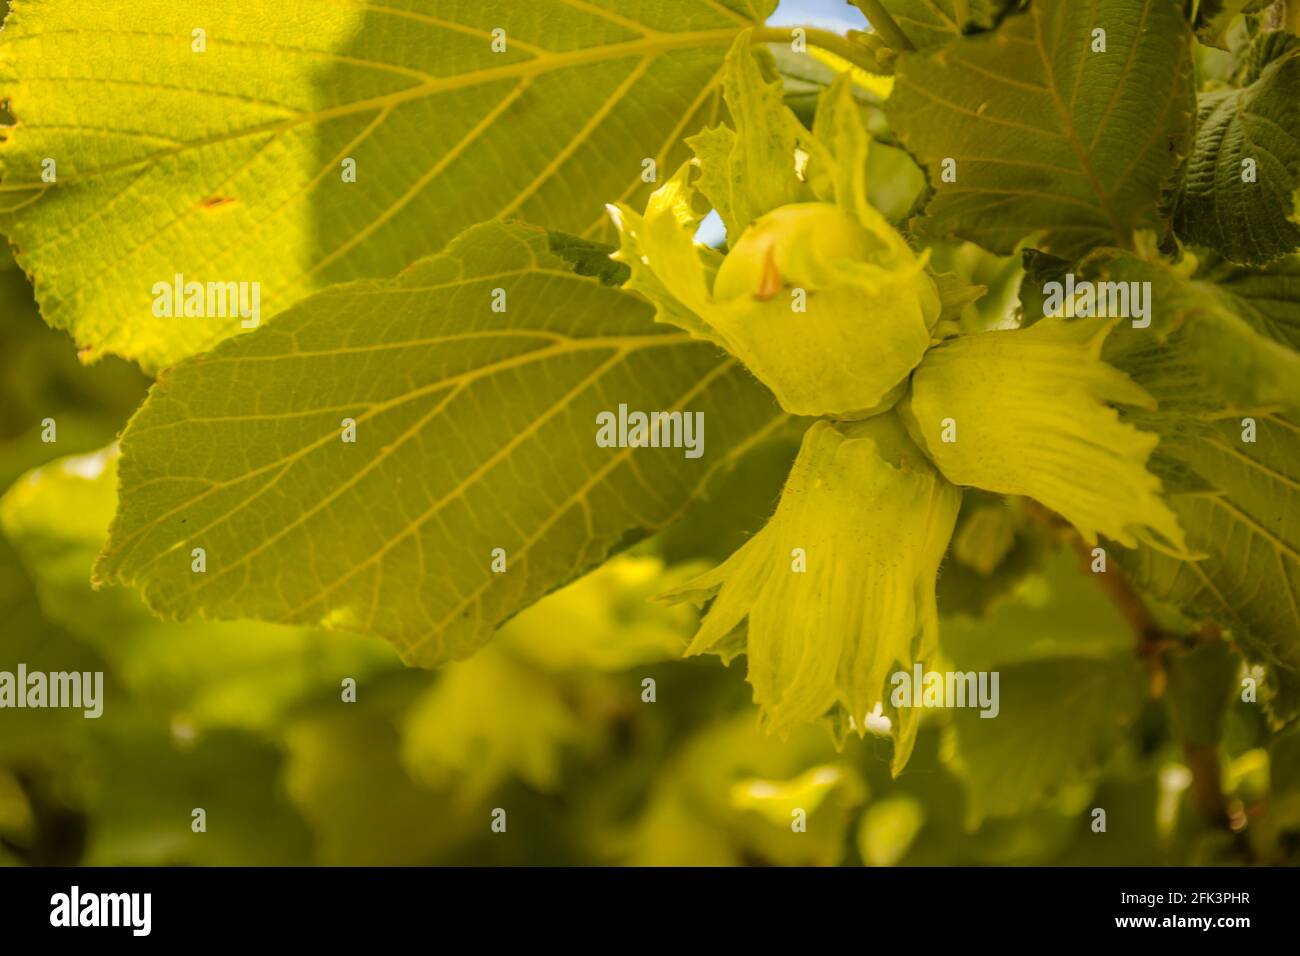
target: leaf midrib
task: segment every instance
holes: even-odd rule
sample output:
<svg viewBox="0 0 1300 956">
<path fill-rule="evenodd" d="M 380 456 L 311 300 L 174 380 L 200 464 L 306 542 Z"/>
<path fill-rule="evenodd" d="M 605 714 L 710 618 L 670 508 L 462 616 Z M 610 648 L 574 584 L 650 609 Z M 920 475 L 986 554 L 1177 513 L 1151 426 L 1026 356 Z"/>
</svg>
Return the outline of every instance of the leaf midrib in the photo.
<svg viewBox="0 0 1300 956">
<path fill-rule="evenodd" d="M 466 72 L 374 97 L 300 114 L 285 120 L 271 121 L 193 140 L 134 159 L 97 168 L 80 175 L 60 176 L 59 186 L 64 186 L 149 164 L 191 150 L 263 135 L 278 134 L 300 126 L 319 123 L 373 110 L 380 111 L 414 100 L 508 79 L 525 80 L 568 68 L 624 59 L 654 57 L 666 51 L 732 43 L 739 32 L 739 27 L 676 33 L 649 33 L 639 39 L 543 56 L 497 67 Z M 0 183 L 0 193 L 49 189 L 49 184 L 26 183 Z M 11 131 L 11 141 L 22 129 L 20 124 Z M 21 104 L 14 103 L 14 109 L 21 112 Z M 34 35 L 17 38 L 29 39 L 41 36 Z"/>
<path fill-rule="evenodd" d="M 632 447 L 622 447 L 576 491 L 553 510 L 552 514 L 521 546 L 514 549 L 516 559 L 529 553 L 531 549 L 574 503 L 586 501 L 586 495 L 615 467 L 625 461 L 633 464 Z M 735 446 L 706 469 L 699 486 L 703 488 L 716 473 L 732 464 L 791 420 L 791 416 L 783 412 L 774 415 L 767 425 Z M 426 646 L 459 613 L 484 594 L 488 584 L 481 584 L 439 621 L 433 630 L 412 644 L 409 649 L 413 653 Z M 718 377 L 735 367 L 735 360 L 728 360 L 718 366 L 678 400 L 669 411 L 683 410 L 686 403 L 701 392 Z M 694 504 L 695 496 L 691 496 L 663 523 L 666 527 L 676 521 Z"/>
<path fill-rule="evenodd" d="M 1051 63 L 1043 42 L 1041 10 L 1036 6 L 1031 6 L 1030 11 L 1034 26 L 1034 44 L 1044 71 L 1045 85 L 1062 126 L 1064 136 L 1071 146 L 1082 171 L 1087 178 L 1097 198 L 1096 208 L 1108 219 L 1117 241 L 1124 241 L 1124 232 L 1109 195 L 1103 188 L 1091 163 L 1090 153 L 1085 150 L 1074 127 L 1073 120 L 1060 96 Z M 1140 32 L 1135 34 L 1133 50 L 1135 51 L 1141 36 Z M 1094 140 L 1100 135 L 1101 123 Z M 1144 4 L 1144 20 L 1148 8 Z"/>
<path fill-rule="evenodd" d="M 460 384 L 451 388 L 443 399 L 396 437 L 386 442 L 377 454 L 313 505 L 206 579 L 200 579 L 159 605 L 160 610 L 185 600 L 189 595 L 213 584 L 221 578 L 247 563 L 320 513 L 415 437 L 463 391 L 466 385 Z M 535 433 L 540 426 L 627 356 L 628 351 L 619 349 L 613 352 L 526 426 L 515 433 L 507 443 L 498 449 L 453 488 L 365 560 L 352 565 L 347 572 L 305 603 L 286 612 L 285 619 L 289 619 L 381 556 L 445 505 L 459 496 L 489 469 Z M 179 546 L 227 521 L 271 487 L 302 455 L 297 453 L 291 456 L 280 473 L 268 485 L 204 527 L 190 534 Z M 333 429 L 324 439 L 306 447 L 304 453 L 336 437 Z M 173 548 L 155 555 L 140 570 L 145 570 Z M 426 386 L 403 397 L 402 401 L 429 391 Z"/>
<path fill-rule="evenodd" d="M 525 352 L 454 376 L 427 383 L 382 402 L 372 404 L 354 418 L 358 425 L 386 411 L 445 387 L 454 393 L 481 377 L 572 352 L 596 349 L 611 349 L 615 356 L 624 357 L 641 348 L 684 344 L 693 341 L 689 335 L 668 333 L 639 336 L 615 336 L 597 337 Z M 200 494 L 174 507 L 133 531 L 114 548 L 118 563 L 124 563 L 149 531 L 170 517 L 194 505 L 211 494 L 280 468 L 280 474 L 251 497 L 241 502 L 241 507 L 251 503 L 303 456 L 337 438 L 337 429 L 332 429 L 319 439 L 301 447 L 289 455 L 232 478 L 214 481 Z M 230 512 L 211 524 L 190 533 L 181 544 L 207 531 L 234 513 Z M 123 442 L 129 442 L 135 437 L 129 428 Z M 146 568 L 160 557 L 161 553 L 150 560 Z M 170 476 L 161 480 L 175 480 Z M 381 460 L 386 450 L 379 454 Z"/>
</svg>

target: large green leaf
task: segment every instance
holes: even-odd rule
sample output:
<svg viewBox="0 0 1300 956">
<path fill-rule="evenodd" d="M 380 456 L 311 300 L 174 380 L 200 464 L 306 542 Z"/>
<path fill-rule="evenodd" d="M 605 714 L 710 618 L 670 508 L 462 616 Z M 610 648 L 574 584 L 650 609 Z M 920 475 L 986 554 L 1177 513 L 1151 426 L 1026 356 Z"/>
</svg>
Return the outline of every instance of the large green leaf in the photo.
<svg viewBox="0 0 1300 956">
<path fill-rule="evenodd" d="M 1296 351 L 1300 349 L 1300 256 L 1293 256 L 1262 270 L 1245 269 L 1225 263 L 1205 266 L 1198 277 L 1213 284 L 1213 292 L 1235 313 L 1261 334 Z"/>
<path fill-rule="evenodd" d="M 1300 43 L 1276 47 L 1276 58 L 1265 64 L 1257 80 L 1243 89 L 1220 90 L 1201 95 L 1199 105 L 1199 126 L 1175 220 L 1180 237 L 1189 242 L 1209 246 L 1235 262 L 1264 263 L 1300 249 L 1300 225 L 1293 221 L 1293 196 L 1300 183 Z M 1254 178 L 1243 182 L 1245 162 L 1253 167 Z"/>
<path fill-rule="evenodd" d="M 1187 535 L 1188 546 L 1206 556 L 1199 561 L 1179 561 L 1145 548 L 1123 556 L 1124 564 L 1153 595 L 1171 602 L 1197 616 L 1226 624 L 1252 658 L 1273 663 L 1292 673 L 1300 671 L 1300 448 L 1300 427 L 1278 415 L 1256 413 L 1258 436 L 1254 444 L 1241 442 L 1241 414 L 1228 418 L 1223 410 L 1186 408 L 1178 415 L 1171 404 L 1167 406 L 1161 450 L 1206 487 L 1170 496 L 1169 501 Z"/>
<path fill-rule="evenodd" d="M 883 5 L 909 40 L 920 50 L 939 46 L 967 33 L 990 28 L 1012 3 L 1012 0 L 883 0 Z"/>
<path fill-rule="evenodd" d="M 527 218 L 574 233 L 602 228 L 605 201 L 644 202 L 643 158 L 670 169 L 689 154 L 679 141 L 716 115 L 722 57 L 739 32 L 769 14 L 773 0 L 538 0 L 490 3 L 413 0 L 388 5 L 310 0 L 210 4 L 191 0 L 139 0 L 127 5 L 98 2 L 22 4 L 12 12 L 0 37 L 0 94 L 16 120 L 0 153 L 0 225 L 18 247 L 49 323 L 70 332 L 90 357 L 113 352 L 159 369 L 240 331 L 239 319 L 155 318 L 150 287 L 179 273 L 194 281 L 260 281 L 262 315 L 268 318 L 325 284 L 392 274 L 475 223 L 494 216 Z M 57 182 L 42 182 L 44 159 L 56 161 Z M 343 181 L 342 162 L 356 161 L 356 182 Z M 496 28 L 505 30 L 505 52 L 491 48 Z M 206 30 L 204 51 L 196 52 L 193 30 Z"/>
<path fill-rule="evenodd" d="M 1131 411 L 1135 424 L 1161 434 L 1155 465 L 1173 493 L 1167 498 L 1186 534 L 1189 549 L 1205 556 L 1197 561 L 1179 561 L 1146 548 L 1122 556 L 1125 567 L 1156 597 L 1172 602 L 1195 617 L 1222 622 L 1252 658 L 1273 663 L 1295 678 L 1300 666 L 1300 429 L 1294 411 L 1299 405 L 1300 358 L 1293 350 L 1300 341 L 1300 260 L 1287 260 L 1265 273 L 1216 267 L 1195 278 L 1180 278 L 1165 267 L 1122 259 L 1112 264 L 1112 277 L 1151 280 L 1154 309 L 1151 329 L 1136 329 L 1122 322 L 1109 341 L 1106 356 L 1134 377 L 1159 403 L 1155 412 Z M 1247 441 L 1246 418 L 1255 420 L 1254 441 Z"/>
<path fill-rule="evenodd" d="M 392 281 L 345 284 L 307 300 L 261 331 L 231 341 L 164 374 L 122 438 L 121 506 L 97 572 L 104 581 L 138 584 L 154 610 L 168 616 L 252 617 L 291 623 L 321 623 L 390 638 L 408 661 L 430 664 L 470 652 L 512 613 L 604 559 L 629 534 L 660 528 L 683 510 L 709 475 L 786 421 L 753 379 L 711 346 L 652 321 L 650 306 L 631 294 L 575 274 L 548 250 L 544 231 L 490 222 L 466 232 L 442 254 L 423 260 Z M 682 447 L 598 447 L 597 413 L 627 409 L 703 413 L 703 457 L 689 458 Z M 206 549 L 206 573 L 191 571 L 191 549 Z M 355 420 L 356 443 L 343 442 L 342 420 Z M 493 288 L 504 291 L 507 311 L 492 311 Z M 496 547 L 506 552 L 506 572 L 491 570 Z"/>
<path fill-rule="evenodd" d="M 1067 256 L 1101 243 L 1129 245 L 1134 229 L 1164 225 L 1159 206 L 1162 183 L 1177 168 L 1192 127 L 1194 100 L 1188 29 L 1176 4 L 1163 0 L 1098 0 L 1094 3 L 1036 0 L 1026 12 L 1007 18 L 995 32 L 954 41 L 936 50 L 901 57 L 894 94 L 886 104 L 893 127 L 904 144 L 927 165 L 935 191 L 922 224 L 934 236 L 956 235 L 1008 255 L 1022 238 L 1038 233 L 1040 247 Z M 1105 52 L 1092 52 L 1093 30 L 1105 29 Z M 956 161 L 956 181 L 945 183 L 942 174 L 945 159 Z"/>
<path fill-rule="evenodd" d="M 1279 408 L 1300 416 L 1300 308 L 1296 308 L 1300 284 L 1300 258 L 1285 260 L 1266 272 L 1237 269 L 1225 263 L 1207 264 L 1188 276 L 1189 261 L 1177 266 L 1104 250 L 1084 264 L 1086 270 L 1097 264 L 1105 280 L 1118 280 L 1133 291 L 1135 282 L 1149 284 L 1145 298 L 1150 328 L 1121 321 L 1107 348 L 1112 355 L 1138 351 L 1148 360 L 1174 363 L 1200 378 L 1196 400 L 1246 409 Z M 1171 398 L 1177 401 L 1187 398 L 1175 388 Z"/>
</svg>

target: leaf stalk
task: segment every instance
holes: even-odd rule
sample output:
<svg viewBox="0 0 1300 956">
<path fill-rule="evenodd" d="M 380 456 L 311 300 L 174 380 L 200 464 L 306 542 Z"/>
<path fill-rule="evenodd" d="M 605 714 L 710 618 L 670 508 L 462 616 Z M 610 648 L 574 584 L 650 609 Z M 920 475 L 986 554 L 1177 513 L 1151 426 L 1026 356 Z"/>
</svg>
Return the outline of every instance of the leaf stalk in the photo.
<svg viewBox="0 0 1300 956">
<path fill-rule="evenodd" d="M 915 51 L 915 47 L 891 16 L 880 0 L 849 0 L 863 12 L 873 30 L 896 52 L 906 52 Z"/>
<path fill-rule="evenodd" d="M 872 73 L 879 72 L 879 66 L 869 55 L 870 51 L 864 47 L 852 42 L 846 37 L 827 30 L 808 26 L 793 26 L 789 27 L 761 27 L 753 29 L 753 37 L 756 41 L 770 43 L 787 43 L 791 41 L 792 30 L 803 29 L 808 44 L 820 48 Z"/>
</svg>

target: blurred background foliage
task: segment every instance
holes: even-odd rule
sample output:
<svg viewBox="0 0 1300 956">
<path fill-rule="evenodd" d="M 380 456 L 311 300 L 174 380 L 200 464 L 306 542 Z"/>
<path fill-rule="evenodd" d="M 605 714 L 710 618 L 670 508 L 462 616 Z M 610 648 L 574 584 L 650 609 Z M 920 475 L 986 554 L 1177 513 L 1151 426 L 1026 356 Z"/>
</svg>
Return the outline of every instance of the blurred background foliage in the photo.
<svg viewBox="0 0 1300 956">
<path fill-rule="evenodd" d="M 1238 699 L 1243 665 L 1223 644 L 1178 653 L 1159 688 L 1142 661 L 1132 626 L 1081 569 L 1079 555 L 1019 504 L 968 493 L 941 580 L 942 648 L 948 667 L 1002 671 L 1002 718 L 985 722 L 973 711 L 927 713 L 913 758 L 900 779 L 889 778 L 889 739 L 871 732 L 837 750 L 825 728 L 811 727 L 783 741 L 760 732 L 740 661 L 679 657 L 695 626 L 695 611 L 654 604 L 650 597 L 732 551 L 770 515 L 798 441 L 797 429 L 760 447 L 717 481 L 689 519 L 515 617 L 488 648 L 437 673 L 407 669 L 381 640 L 250 622 L 160 622 L 127 590 L 92 591 L 88 575 L 115 508 L 115 439 L 149 385 L 135 368 L 112 358 L 81 366 L 67 338 L 40 320 L 28 281 L 0 251 L 0 529 L 0 670 L 104 671 L 106 703 L 97 721 L 68 710 L 0 710 L 0 865 L 565 864 L 727 865 L 1206 864 L 1300 862 L 1300 731 L 1272 738 L 1261 706 Z M 966 245 L 938 248 L 936 265 L 990 291 L 959 318 L 965 328 L 995 327 L 1015 308 L 1021 265 Z M 872 153 L 881 209 L 902 220 L 925 185 L 906 153 L 885 147 Z M 858 11 L 841 3 L 785 2 L 773 21 L 861 27 Z M 1217 819 L 1198 804 L 1193 768 L 1215 772 L 1231 820 Z M 796 111 L 822 66 L 784 62 Z M 1204 687 L 1206 673 L 1217 675 L 1222 695 L 1182 694 L 1181 687 Z M 1093 832 L 1093 808 L 1106 810 L 1107 831 Z M 195 808 L 206 811 L 206 833 L 191 831 Z M 490 828 L 498 807 L 508 814 L 505 834 Z M 44 420 L 55 420 L 57 441 L 41 441 Z M 801 811 L 807 831 L 791 829 Z"/>
<path fill-rule="evenodd" d="M 151 617 L 133 591 L 90 589 L 89 573 L 114 509 L 116 456 L 111 443 L 148 386 L 138 371 L 113 360 L 80 367 L 63 336 L 40 322 L 25 277 L 8 260 L 0 271 L 1 468 L 7 490 L 0 502 L 0 670 L 103 670 L 107 686 L 103 717 L 53 709 L 0 711 L 0 861 L 6 864 L 851 864 L 1164 863 L 1274 861 L 1295 858 L 1300 817 L 1299 738 L 1283 735 L 1269 752 L 1261 708 L 1236 701 L 1238 662 L 1227 650 L 1194 665 L 1226 674 L 1222 700 L 1173 706 L 1178 680 L 1157 703 L 1150 700 L 1130 625 L 1079 568 L 1079 558 L 1015 504 L 969 494 L 941 584 L 944 653 L 955 668 L 1002 671 L 1002 718 L 984 722 L 972 711 L 930 714 L 907 772 L 890 780 L 888 739 L 871 733 L 837 751 L 826 729 L 813 726 L 785 741 L 760 733 L 740 662 L 679 658 L 695 624 L 695 611 L 658 605 L 650 597 L 729 551 L 770 513 L 798 436 L 781 435 L 719 478 L 693 517 L 515 617 L 486 650 L 436 673 L 407 669 L 380 640 L 251 622 L 167 622 Z M 1244 819 L 1271 801 L 1264 824 L 1235 834 L 1199 814 L 1181 744 L 1189 732 L 1222 749 L 1223 789 Z M 1090 810 L 1106 808 L 1108 832 L 1092 833 Z M 975 271 L 1003 268 L 960 249 Z M 206 810 L 207 831 L 191 832 L 193 809 Z M 507 810 L 506 834 L 490 829 L 496 808 Z M 46 418 L 55 419 L 57 441 L 40 440 Z M 796 810 L 806 813 L 806 833 L 791 828 Z M 347 679 L 356 683 L 356 702 L 344 701 Z"/>
</svg>

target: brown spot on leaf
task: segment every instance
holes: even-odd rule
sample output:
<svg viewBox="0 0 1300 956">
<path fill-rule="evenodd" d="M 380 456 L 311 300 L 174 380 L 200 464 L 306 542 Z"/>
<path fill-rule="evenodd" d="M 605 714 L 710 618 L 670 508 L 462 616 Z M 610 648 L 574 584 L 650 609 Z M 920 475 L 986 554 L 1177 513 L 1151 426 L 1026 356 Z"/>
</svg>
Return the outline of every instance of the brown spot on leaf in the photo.
<svg viewBox="0 0 1300 956">
<path fill-rule="evenodd" d="M 211 196 L 201 202 L 201 207 L 208 210 L 214 209 L 237 201 L 235 197 L 223 196 Z"/>
<path fill-rule="evenodd" d="M 759 286 L 754 294 L 754 298 L 759 301 L 766 301 L 771 299 L 779 293 L 782 287 L 783 281 L 775 260 L 774 248 L 768 247 Z"/>
</svg>

